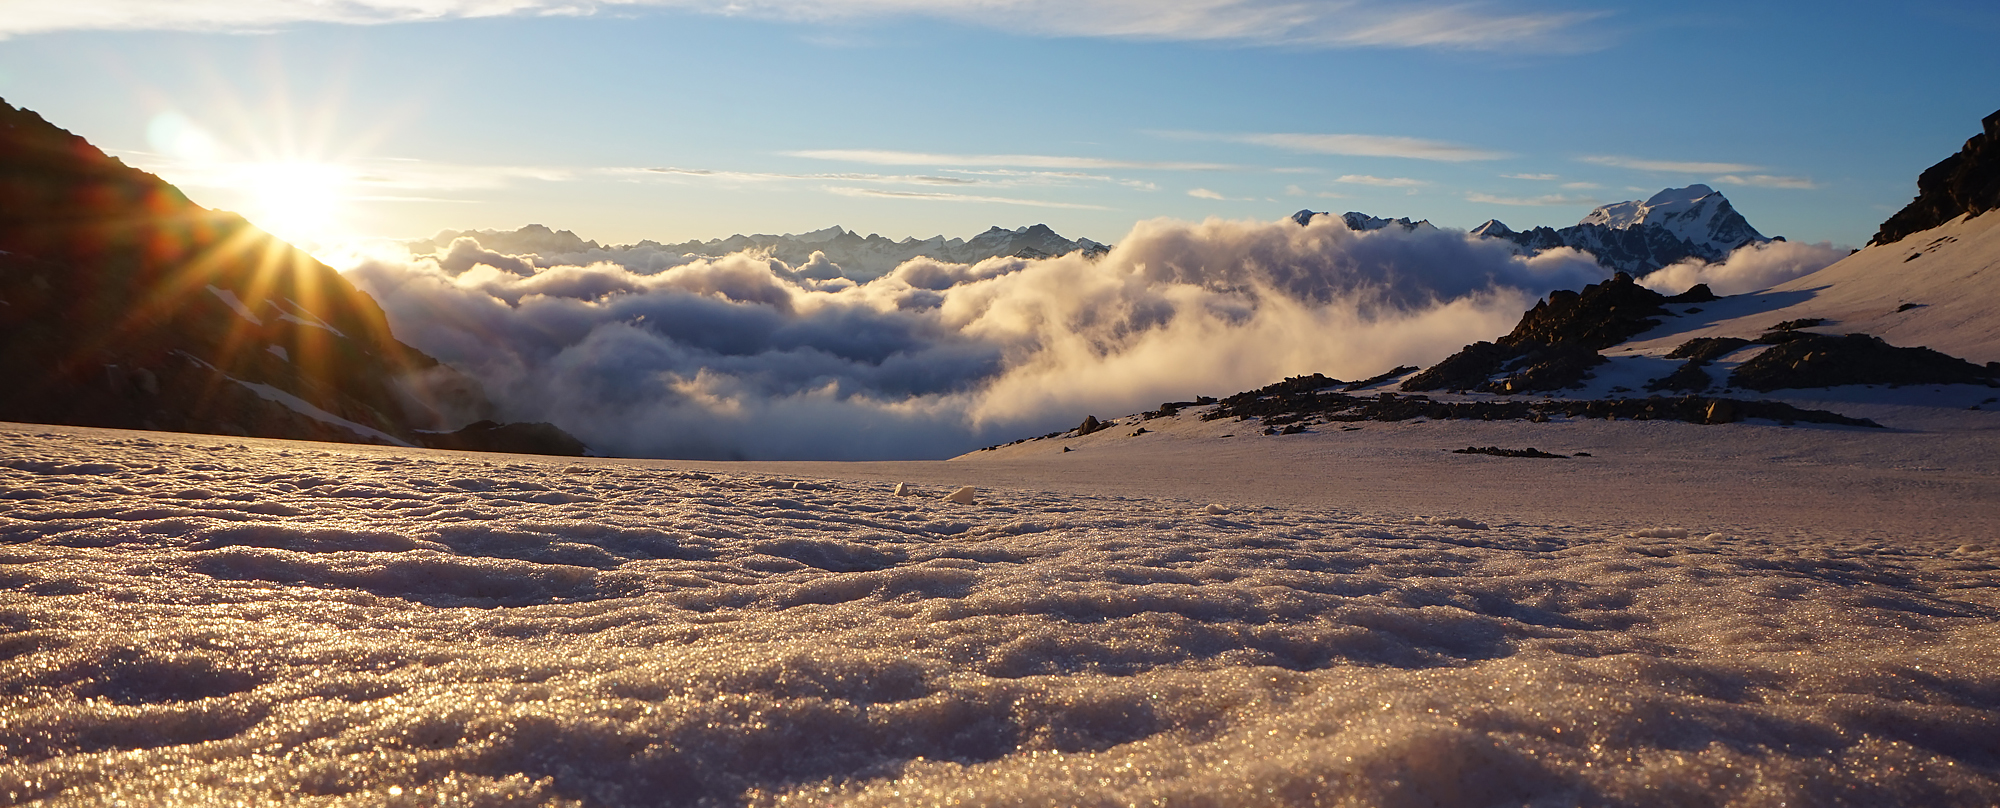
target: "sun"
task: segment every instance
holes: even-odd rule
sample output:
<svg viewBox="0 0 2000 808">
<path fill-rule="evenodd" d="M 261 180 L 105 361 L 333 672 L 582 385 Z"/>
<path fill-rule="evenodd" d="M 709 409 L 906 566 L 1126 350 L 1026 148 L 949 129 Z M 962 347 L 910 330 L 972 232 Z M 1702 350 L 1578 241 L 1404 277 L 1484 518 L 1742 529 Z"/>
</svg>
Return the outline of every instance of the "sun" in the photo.
<svg viewBox="0 0 2000 808">
<path fill-rule="evenodd" d="M 348 173 L 336 165 L 307 162 L 262 162 L 239 165 L 240 189 L 246 195 L 244 216 L 266 231 L 288 241 L 324 242 L 341 236 L 341 200 Z"/>
</svg>

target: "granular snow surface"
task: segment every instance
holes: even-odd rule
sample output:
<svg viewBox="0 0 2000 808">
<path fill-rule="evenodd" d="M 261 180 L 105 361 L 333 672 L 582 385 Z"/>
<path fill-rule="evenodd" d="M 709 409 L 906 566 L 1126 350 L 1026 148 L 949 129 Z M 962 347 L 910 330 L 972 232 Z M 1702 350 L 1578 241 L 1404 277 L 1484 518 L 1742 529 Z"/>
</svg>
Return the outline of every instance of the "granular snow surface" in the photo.
<svg viewBox="0 0 2000 808">
<path fill-rule="evenodd" d="M 1276 438 L 1208 435 L 1192 422 L 1178 434 L 1103 433 L 1062 454 L 1052 444 L 984 462 L 747 465 L 537 458 L 0 424 L 0 796 L 21 805 L 1485 805 L 1982 805 L 2000 803 L 2000 556 L 1994 552 L 1994 431 L 1977 429 L 1931 442 L 1916 432 L 1628 424 L 1404 424 Z M 1584 459 L 1518 459 L 1444 453 L 1457 445 L 1528 441 Z M 1843 527 L 1841 507 L 1889 514 Z"/>
</svg>

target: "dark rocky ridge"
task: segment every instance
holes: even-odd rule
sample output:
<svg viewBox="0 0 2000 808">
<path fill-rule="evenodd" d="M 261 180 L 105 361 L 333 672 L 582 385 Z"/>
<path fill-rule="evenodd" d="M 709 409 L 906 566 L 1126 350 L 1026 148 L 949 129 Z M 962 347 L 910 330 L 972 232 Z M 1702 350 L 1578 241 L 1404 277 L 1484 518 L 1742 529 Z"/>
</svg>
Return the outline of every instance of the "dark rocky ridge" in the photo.
<svg viewBox="0 0 2000 808">
<path fill-rule="evenodd" d="M 1912 234 L 1936 227 L 1962 215 L 1976 216 L 2000 207 L 2000 110 L 1982 120 L 1983 131 L 1967 140 L 1961 151 L 1924 170 L 1917 180 L 1918 194 L 1908 205 L 1885 221 L 1870 242 L 1870 246 L 1894 243 Z"/>
<path fill-rule="evenodd" d="M 1404 391 L 1469 390 L 1500 393 L 1553 391 L 1572 387 L 1589 378 L 1590 368 L 1605 361 L 1599 352 L 1658 325 L 1668 303 L 1706 302 L 1716 299 L 1706 285 L 1698 285 L 1680 295 L 1670 297 L 1640 286 L 1628 274 L 1618 273 L 1610 280 L 1587 286 L 1580 292 L 1558 289 L 1526 313 L 1513 331 L 1495 341 L 1475 343 L 1401 384 Z M 1498 380 L 1490 378 L 1504 371 L 1510 375 Z"/>
<path fill-rule="evenodd" d="M 1816 388 L 1862 384 L 1903 385 L 1932 384 L 1983 384 L 2000 386 L 2000 367 L 1982 366 L 1923 347 L 1908 348 L 1892 346 L 1878 338 L 1862 334 L 1835 336 L 1795 331 L 1774 332 L 1765 336 L 1787 335 L 1781 341 L 1738 366 L 1730 378 L 1733 386 L 1762 392 L 1786 388 Z"/>
<path fill-rule="evenodd" d="M 1347 423 L 1363 421 L 1400 421 L 1422 418 L 1434 420 L 1511 420 L 1546 421 L 1556 417 L 1640 420 L 1672 420 L 1703 424 L 1729 423 L 1757 417 L 1787 423 L 1803 422 L 1879 428 L 1875 422 L 1776 402 L 1697 396 L 1630 398 L 1606 400 L 1507 400 L 1441 401 L 1422 395 L 1401 395 L 1386 392 L 1370 396 L 1355 396 L 1337 391 L 1345 383 L 1313 373 L 1228 397 L 1200 416 L 1204 420 L 1256 418 L 1275 434 L 1298 434 L 1310 423 Z"/>
<path fill-rule="evenodd" d="M 416 430 L 451 426 L 445 412 L 478 414 L 492 407 L 474 383 L 393 337 L 381 308 L 333 269 L 229 212 L 206 210 L 154 175 L 131 168 L 34 113 L 0 102 L 0 379 L 0 420 L 351 442 L 417 441 Z M 326 419 L 301 414 L 300 409 L 321 411 Z"/>
</svg>

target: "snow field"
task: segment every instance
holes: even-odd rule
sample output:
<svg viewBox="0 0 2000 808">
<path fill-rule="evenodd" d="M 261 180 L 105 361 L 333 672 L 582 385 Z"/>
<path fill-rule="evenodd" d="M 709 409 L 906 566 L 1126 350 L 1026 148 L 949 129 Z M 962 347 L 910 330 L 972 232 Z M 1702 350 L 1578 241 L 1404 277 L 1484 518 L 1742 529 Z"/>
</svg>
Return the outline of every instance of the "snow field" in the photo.
<svg viewBox="0 0 2000 808">
<path fill-rule="evenodd" d="M 1990 804 L 2000 799 L 1999 557 L 1988 542 L 1939 547 L 1832 535 L 1713 533 L 1692 522 L 1619 531 L 1440 512 L 1415 520 L 1337 508 L 1277 507 L 982 486 L 973 505 L 945 500 L 958 486 L 795 476 L 128 432 L 0 431 L 0 793 L 15 804 L 594 805 L 1054 804 L 1117 805 Z"/>
</svg>

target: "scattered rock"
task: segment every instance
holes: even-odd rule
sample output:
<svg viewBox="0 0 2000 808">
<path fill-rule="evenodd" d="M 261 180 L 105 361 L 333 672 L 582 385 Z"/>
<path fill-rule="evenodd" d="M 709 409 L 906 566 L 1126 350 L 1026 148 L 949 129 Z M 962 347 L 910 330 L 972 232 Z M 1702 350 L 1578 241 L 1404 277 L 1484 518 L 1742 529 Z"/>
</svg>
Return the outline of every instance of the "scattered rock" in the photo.
<svg viewBox="0 0 2000 808">
<path fill-rule="evenodd" d="M 895 487 L 893 493 L 898 496 L 911 496 L 916 494 L 915 488 L 906 483 L 899 482 Z M 1064 448 L 1067 452 L 1067 447 Z"/>
<path fill-rule="evenodd" d="M 1666 303 L 1696 303 L 1711 302 L 1722 299 L 1715 295 L 1707 284 L 1699 283 L 1684 292 L 1667 298 Z M 1689 308 L 1686 313 L 1697 313 L 1702 310 L 1698 308 Z"/>
<path fill-rule="evenodd" d="M 976 488 L 969 486 L 965 486 L 958 489 L 944 498 L 948 501 L 960 504 L 974 504 L 976 501 Z"/>
<path fill-rule="evenodd" d="M 1377 375 L 1364 380 L 1353 382 L 1342 388 L 1342 392 L 1354 392 L 1364 388 L 1376 386 L 1410 374 L 1420 369 L 1415 366 L 1397 366 L 1391 370 Z"/>
<path fill-rule="evenodd" d="M 1767 331 L 1796 331 L 1801 329 L 1820 326 L 1826 323 L 1825 318 L 1801 318 L 1782 322 L 1770 327 Z"/>
<path fill-rule="evenodd" d="M 1224 506 L 1217 504 L 1209 504 L 1203 509 L 1206 514 L 1213 515 L 1221 515 L 1231 513 L 1230 509 Z"/>
<path fill-rule="evenodd" d="M 1131 437 L 1137 437 L 1148 433 L 1150 431 L 1143 427 L 1139 427 L 1135 432 L 1131 433 Z"/>
<path fill-rule="evenodd" d="M 1709 362 L 1696 359 L 1685 363 L 1668 375 L 1648 382 L 1645 389 L 1652 391 L 1702 392 L 1709 388 L 1714 381 L 1704 367 Z"/>
<path fill-rule="evenodd" d="M 1505 449 L 1495 446 L 1480 447 L 1474 446 L 1469 446 L 1463 449 L 1453 449 L 1451 453 L 1464 454 L 1477 454 L 1516 458 L 1532 458 L 1569 459 L 1567 455 L 1563 455 L 1543 452 L 1532 447 L 1524 449 Z"/>
<path fill-rule="evenodd" d="M 1110 425 L 1100 421 L 1092 415 L 1087 415 L 1083 422 L 1074 430 L 1076 435 L 1080 437 L 1094 433 L 1106 428 Z"/>
<path fill-rule="evenodd" d="M 1695 338 L 1683 343 L 1666 355 L 1670 359 L 1692 359 L 1709 362 L 1752 343 L 1748 340 L 1734 337 L 1721 337 L 1719 338 Z"/>
</svg>

